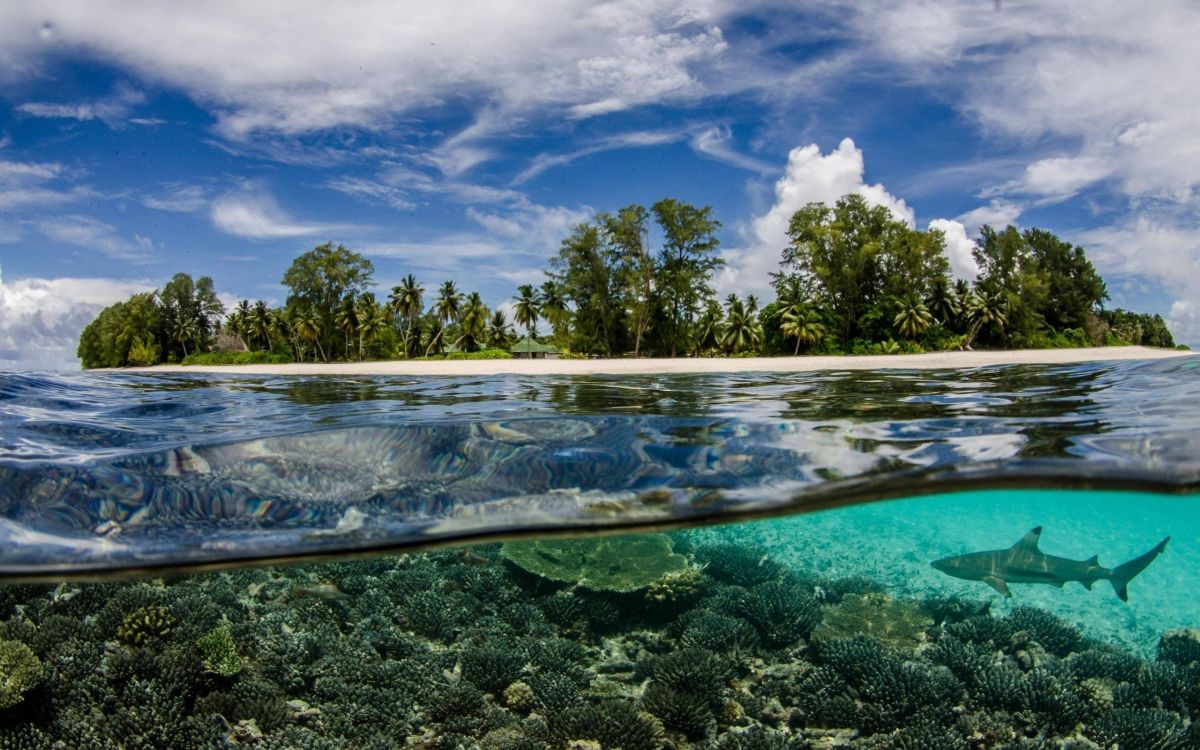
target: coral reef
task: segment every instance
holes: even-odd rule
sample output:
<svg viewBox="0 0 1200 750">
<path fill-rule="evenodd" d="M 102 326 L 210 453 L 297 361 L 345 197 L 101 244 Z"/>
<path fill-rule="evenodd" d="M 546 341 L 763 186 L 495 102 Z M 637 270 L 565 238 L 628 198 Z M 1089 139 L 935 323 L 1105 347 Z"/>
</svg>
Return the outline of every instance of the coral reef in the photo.
<svg viewBox="0 0 1200 750">
<path fill-rule="evenodd" d="M 511 542 L 502 545 L 501 554 L 506 560 L 535 575 L 554 581 L 563 582 L 598 591 L 629 592 L 640 590 L 670 574 L 680 572 L 688 566 L 687 558 L 674 553 L 670 537 L 661 534 L 629 536 Z"/>
<path fill-rule="evenodd" d="M 21 750 L 143 748 L 293 750 L 611 750 L 855 750 L 1004 748 L 1014 750 L 1200 749 L 1200 642 L 1194 629 L 1164 633 L 1153 661 L 1095 640 L 1061 617 L 1027 606 L 996 615 L 978 601 L 893 599 L 871 578 L 831 579 L 785 567 L 750 545 L 693 544 L 687 531 L 565 546 L 549 541 L 473 548 L 470 555 L 449 551 L 279 569 L 240 570 L 147 583 L 86 584 L 68 590 L 39 586 L 0 587 L 0 747 Z M 532 553 L 532 568 L 517 562 Z"/>
</svg>

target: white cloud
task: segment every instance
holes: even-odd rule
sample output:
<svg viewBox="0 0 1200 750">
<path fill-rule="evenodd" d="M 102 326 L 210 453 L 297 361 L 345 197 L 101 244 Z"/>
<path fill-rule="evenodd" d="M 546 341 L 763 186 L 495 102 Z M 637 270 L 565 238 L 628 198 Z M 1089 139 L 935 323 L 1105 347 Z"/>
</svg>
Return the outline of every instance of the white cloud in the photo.
<svg viewBox="0 0 1200 750">
<path fill-rule="evenodd" d="M 467 208 L 467 216 L 490 232 L 494 236 L 517 244 L 527 252 L 537 252 L 546 254 L 557 249 L 575 226 L 590 219 L 592 212 L 589 208 L 573 209 L 561 206 L 549 207 L 525 202 L 513 206 L 502 212 L 487 213 L 472 207 Z"/>
<path fill-rule="evenodd" d="M 726 49 L 711 0 L 615 0 L 598 4 L 577 0 L 474 1 L 465 3 L 393 3 L 382 0 L 344 5 L 299 0 L 247 3 L 231 0 L 177 7 L 147 5 L 125 13 L 99 3 L 48 1 L 0 5 L 0 54 L 13 77 L 27 76 L 40 59 L 85 50 L 148 80 L 179 88 L 217 112 L 220 131 L 235 138 L 258 132 L 293 134 L 342 126 L 376 127 L 388 123 L 395 114 L 465 96 L 492 104 L 501 111 L 520 113 L 548 106 L 580 118 L 645 103 L 693 98 L 703 93 L 699 71 L 713 64 Z"/>
<path fill-rule="evenodd" d="M 64 165 L 56 162 L 25 162 L 0 160 L 0 210 L 48 206 L 72 202 L 92 195 L 90 190 L 77 186 L 66 186 L 61 183 L 74 176 Z"/>
<path fill-rule="evenodd" d="M 60 215 L 33 220 L 33 224 L 43 236 L 54 241 L 60 242 L 99 252 L 120 260 L 143 260 L 151 256 L 154 250 L 153 243 L 148 239 L 136 234 L 133 240 L 129 240 L 118 234 L 113 226 L 94 217 L 82 215 Z"/>
<path fill-rule="evenodd" d="M 205 208 L 208 204 L 208 193 L 204 187 L 193 185 L 168 185 L 163 192 L 142 198 L 142 204 L 150 208 L 163 211 L 185 213 L 192 213 Z"/>
<path fill-rule="evenodd" d="M 1172 333 L 1177 343 L 1184 343 L 1193 348 L 1200 348 L 1200 305 L 1191 300 L 1177 300 L 1172 303 L 1167 319 L 1168 326 Z"/>
<path fill-rule="evenodd" d="M 634 132 L 607 137 L 594 144 L 562 154 L 539 154 L 531 161 L 530 165 L 513 179 L 513 184 L 521 184 L 551 168 L 567 165 L 583 157 L 611 150 L 659 145 L 679 140 L 683 137 L 683 133 L 669 132 Z"/>
<path fill-rule="evenodd" d="M 1003 199 L 993 199 L 989 203 L 966 212 L 956 217 L 958 222 L 965 226 L 972 233 L 976 233 L 981 226 L 986 225 L 998 228 L 1002 228 L 1015 222 L 1023 211 L 1023 207 L 1015 202 Z"/>
<path fill-rule="evenodd" d="M 693 136 L 690 142 L 692 149 L 701 154 L 722 162 L 744 169 L 765 174 L 776 172 L 777 168 L 755 157 L 737 151 L 732 144 L 732 133 L 728 127 L 712 127 L 704 130 Z"/>
<path fill-rule="evenodd" d="M 151 291 L 155 288 L 145 282 L 97 278 L 62 278 L 52 279 L 26 278 L 12 281 L 0 280 L 0 369 L 39 370 L 78 369 L 79 365 L 75 353 L 81 331 L 103 307 L 124 299 L 136 292 Z"/>
<path fill-rule="evenodd" d="M 945 238 L 946 252 L 950 263 L 951 275 L 956 279 L 964 279 L 972 282 L 978 275 L 980 270 L 972 254 L 975 244 L 972 240 L 967 237 L 965 227 L 959 221 L 943 219 L 935 219 L 929 223 L 929 229 L 941 231 Z"/>
<path fill-rule="evenodd" d="M 404 191 L 396 187 L 365 178 L 350 176 L 345 176 L 329 180 L 325 186 L 337 191 L 372 202 L 382 203 L 398 210 L 407 211 L 416 208 L 416 204 L 406 196 Z"/>
<path fill-rule="evenodd" d="M 864 181 L 864 164 L 862 152 L 850 138 L 844 138 L 835 150 L 824 156 L 815 144 L 791 150 L 785 174 L 775 183 L 775 204 L 765 213 L 752 221 L 752 235 L 746 246 L 726 252 L 727 265 L 717 283 L 721 289 L 767 294 L 769 289 L 768 273 L 777 270 L 781 252 L 788 242 L 787 229 L 792 214 L 809 203 L 822 202 L 831 206 L 848 193 L 862 195 L 869 204 L 887 207 L 897 218 L 912 226 L 916 223 L 914 214 L 904 201 L 891 195 L 881 184 L 868 185 Z"/>
<path fill-rule="evenodd" d="M 134 107 L 145 102 L 145 95 L 127 84 L 119 84 L 110 96 L 95 101 L 75 103 L 31 102 L 18 105 L 15 109 L 25 114 L 41 118 L 61 118 L 85 121 L 99 119 L 111 128 L 118 129 L 124 127 L 127 121 L 136 124 L 160 124 L 162 120 L 130 120 L 129 115 Z"/>
<path fill-rule="evenodd" d="M 211 217 L 216 228 L 226 233 L 250 239 L 269 239 L 306 236 L 337 228 L 332 225 L 299 222 L 288 216 L 268 193 L 261 189 L 252 187 L 248 189 L 224 194 L 212 202 Z"/>
<path fill-rule="evenodd" d="M 1109 176 L 1113 170 L 1113 166 L 1105 161 L 1092 157 L 1056 157 L 1039 160 L 1027 166 L 1024 177 L 1015 189 L 1034 194 L 1062 198 L 1071 197 L 1081 190 Z"/>
</svg>

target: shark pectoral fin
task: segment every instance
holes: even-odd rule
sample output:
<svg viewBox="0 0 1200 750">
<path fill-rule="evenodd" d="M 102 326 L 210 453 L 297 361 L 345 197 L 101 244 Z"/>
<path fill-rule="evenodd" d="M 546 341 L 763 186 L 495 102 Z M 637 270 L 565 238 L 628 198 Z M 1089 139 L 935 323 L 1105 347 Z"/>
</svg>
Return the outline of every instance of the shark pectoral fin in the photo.
<svg viewBox="0 0 1200 750">
<path fill-rule="evenodd" d="M 1011 597 L 1011 593 L 1005 581 L 995 576 L 987 576 L 982 580 L 1005 597 Z"/>
<path fill-rule="evenodd" d="M 1079 582 L 1088 590 L 1091 591 L 1095 580 L 1088 579 L 1084 579 Z"/>
<path fill-rule="evenodd" d="M 1055 581 L 1049 581 L 1048 583 L 1059 588 L 1063 588 L 1065 581 L 1053 580 Z"/>
</svg>

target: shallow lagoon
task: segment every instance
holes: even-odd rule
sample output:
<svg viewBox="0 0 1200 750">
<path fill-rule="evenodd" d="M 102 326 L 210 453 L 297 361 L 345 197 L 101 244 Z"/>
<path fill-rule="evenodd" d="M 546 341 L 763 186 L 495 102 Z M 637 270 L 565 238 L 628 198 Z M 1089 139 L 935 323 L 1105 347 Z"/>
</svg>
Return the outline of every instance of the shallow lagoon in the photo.
<svg viewBox="0 0 1200 750">
<path fill-rule="evenodd" d="M 1195 360 L 1168 363 L 1006 368 L 962 372 L 610 379 L 352 380 L 11 376 L 0 389 L 4 588 L 0 588 L 0 747 L 27 748 L 559 748 L 975 748 L 1186 748 L 1200 745 L 1200 645 L 1194 598 L 1200 573 Z M 1014 584 L 1008 600 L 984 583 L 950 578 L 928 564 L 939 557 L 1010 546 L 1034 526 L 1043 526 L 1042 552 L 1113 567 L 1172 537 L 1164 553 L 1130 583 L 1127 603 L 1108 586 Z M 311 555 L 333 560 L 188 573 L 189 566 Z M 609 534 L 565 542 L 547 533 L 643 526 L 638 545 Z M 75 581 L 130 569 L 141 568 L 134 580 Z M 769 517 L 708 527 L 714 521 L 757 515 Z M 461 546 L 494 534 L 510 541 Z"/>
</svg>

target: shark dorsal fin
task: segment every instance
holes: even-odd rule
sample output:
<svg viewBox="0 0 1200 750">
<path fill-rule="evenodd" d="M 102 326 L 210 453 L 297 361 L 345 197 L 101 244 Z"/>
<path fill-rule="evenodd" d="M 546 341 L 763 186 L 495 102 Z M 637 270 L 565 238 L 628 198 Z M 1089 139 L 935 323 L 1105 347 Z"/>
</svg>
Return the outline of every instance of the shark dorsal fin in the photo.
<svg viewBox="0 0 1200 750">
<path fill-rule="evenodd" d="M 1085 562 L 1090 565 L 1094 565 L 1099 566 L 1098 559 L 1098 553 L 1087 560 Z"/>
<path fill-rule="evenodd" d="M 1020 550 L 1036 552 L 1039 551 L 1039 541 L 1042 531 L 1042 527 L 1038 526 L 1031 530 L 1018 541 L 1012 548 L 1014 550 Z"/>
</svg>

